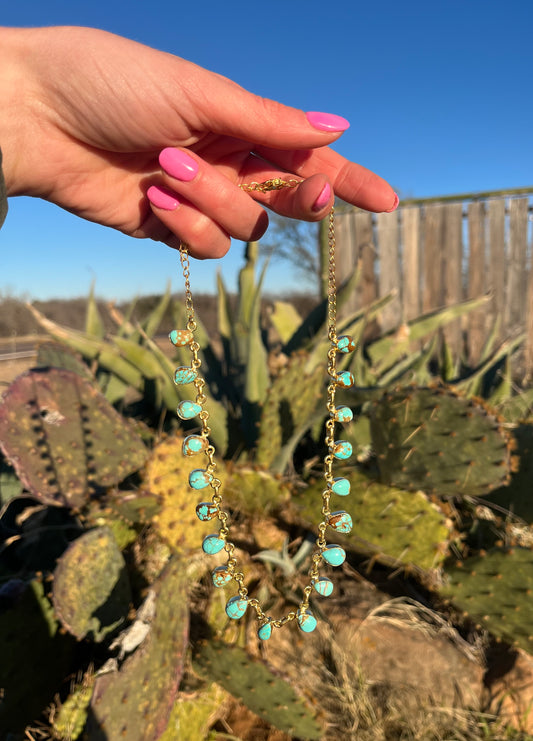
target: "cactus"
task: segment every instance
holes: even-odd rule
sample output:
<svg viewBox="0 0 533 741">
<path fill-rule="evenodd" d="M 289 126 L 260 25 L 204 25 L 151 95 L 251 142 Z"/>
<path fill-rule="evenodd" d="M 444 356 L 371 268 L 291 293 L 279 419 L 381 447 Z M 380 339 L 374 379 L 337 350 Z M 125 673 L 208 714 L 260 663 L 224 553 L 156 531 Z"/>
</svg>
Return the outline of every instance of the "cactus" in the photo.
<svg viewBox="0 0 533 741">
<path fill-rule="evenodd" d="M 93 741 L 122 741 L 125 737 L 130 741 L 157 741 L 167 726 L 183 671 L 184 659 L 188 638 L 188 617 L 185 570 L 182 562 L 174 558 L 168 564 L 156 585 L 155 612 L 149 633 L 137 650 L 125 660 L 118 672 L 114 671 L 97 677 L 91 702 L 91 712 L 87 725 L 89 736 Z"/>
<path fill-rule="evenodd" d="M 289 501 L 290 491 L 286 483 L 279 477 L 274 476 L 268 471 L 258 466 L 250 467 L 243 465 L 233 465 L 229 463 L 225 466 L 224 483 L 224 500 L 230 507 L 253 517 L 261 516 L 263 518 Z"/>
<path fill-rule="evenodd" d="M 210 738 L 208 734 L 210 726 L 214 724 L 217 715 L 221 713 L 227 694 L 221 687 L 214 683 L 207 686 L 200 691 L 195 692 L 180 693 L 175 703 L 166 730 L 158 741 L 198 741 Z"/>
<path fill-rule="evenodd" d="M 220 641 L 212 641 L 196 645 L 193 655 L 193 668 L 203 677 L 216 682 L 231 694 L 243 702 L 247 707 L 269 723 L 279 729 L 294 736 L 311 740 L 323 738 L 323 732 L 316 721 L 314 715 L 288 683 L 274 674 L 266 664 L 252 658 L 244 649 L 226 644 Z"/>
<path fill-rule="evenodd" d="M 21 732 L 28 723 L 41 714 L 57 692 L 63 679 L 70 669 L 74 641 L 68 636 L 61 635 L 50 604 L 44 593 L 42 582 L 36 579 L 27 584 L 19 581 L 14 590 L 9 582 L 0 589 L 0 685 L 3 689 L 0 705 L 0 727 L 5 734 Z"/>
<path fill-rule="evenodd" d="M 497 548 L 470 558 L 446 569 L 447 582 L 440 590 L 441 594 L 449 598 L 465 615 L 477 621 L 494 635 L 511 643 L 531 653 L 533 649 L 533 632 L 531 602 L 533 591 L 533 551 L 526 548 L 516 548 L 510 549 Z"/>
<path fill-rule="evenodd" d="M 496 415 L 479 402 L 461 397 L 446 388 L 407 388 L 385 393 L 381 399 L 374 402 L 370 416 L 372 441 L 382 479 L 386 483 L 408 489 L 417 489 L 449 496 L 482 495 L 507 482 L 511 467 L 511 439 Z"/>
<path fill-rule="evenodd" d="M 101 527 L 87 532 L 73 542 L 60 559 L 54 574 L 53 591 L 53 602 L 56 613 L 63 626 L 72 634 L 79 639 L 89 636 L 98 643 L 118 627 L 126 618 L 131 597 L 130 588 L 123 557 L 111 531 L 107 528 Z"/>
<path fill-rule="evenodd" d="M 82 507 L 90 493 L 98 488 L 116 484 L 143 465 L 148 453 L 140 438 L 128 423 L 117 414 L 96 388 L 72 371 L 57 369 L 29 371 L 16 379 L 7 390 L 0 406 L 0 446 L 8 460 L 14 467 L 23 485 L 33 496 L 48 504 Z"/>
<path fill-rule="evenodd" d="M 511 433 L 515 444 L 514 449 L 519 469 L 512 473 L 508 486 L 503 486 L 493 490 L 486 497 L 486 503 L 490 506 L 496 506 L 499 510 L 507 511 L 533 526 L 533 424 L 519 424 L 512 429 Z"/>
<path fill-rule="evenodd" d="M 95 679 L 94 674 L 88 672 L 81 681 L 73 687 L 68 697 L 65 701 L 54 714 L 50 721 L 54 735 L 54 737 L 65 741 L 76 741 L 81 736 L 86 724 L 88 713 L 88 709 L 92 696 Z"/>
<path fill-rule="evenodd" d="M 203 537 L 212 531 L 213 525 L 209 522 L 199 522 L 194 509 L 199 500 L 188 484 L 189 474 L 200 465 L 197 457 L 187 457 L 182 454 L 183 437 L 180 432 L 156 445 L 144 472 L 142 488 L 145 492 L 157 497 L 159 501 L 159 510 L 152 520 L 153 527 L 175 552 L 183 554 L 200 553 L 200 547 Z"/>
<path fill-rule="evenodd" d="M 359 471 L 340 471 L 339 475 L 344 475 L 350 483 L 350 494 L 343 498 L 343 505 L 353 517 L 354 527 L 350 535 L 341 535 L 335 531 L 335 540 L 348 549 L 371 556 L 376 560 L 391 566 L 406 565 L 426 571 L 438 567 L 446 555 L 447 545 L 451 538 L 451 525 L 437 506 L 429 501 L 422 491 L 408 492 L 373 481 Z M 304 491 L 293 500 L 296 520 L 310 527 L 321 517 L 321 501 L 320 494 L 323 488 L 323 482 L 317 482 Z"/>
</svg>

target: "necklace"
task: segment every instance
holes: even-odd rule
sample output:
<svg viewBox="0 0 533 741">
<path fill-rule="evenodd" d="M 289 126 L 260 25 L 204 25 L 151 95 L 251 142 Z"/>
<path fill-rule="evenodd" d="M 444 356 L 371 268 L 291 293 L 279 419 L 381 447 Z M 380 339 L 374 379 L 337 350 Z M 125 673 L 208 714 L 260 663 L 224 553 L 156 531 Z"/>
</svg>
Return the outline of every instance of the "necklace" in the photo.
<svg viewBox="0 0 533 741">
<path fill-rule="evenodd" d="M 188 321 L 185 329 L 173 330 L 170 334 L 170 341 L 177 347 L 188 347 L 191 353 L 190 366 L 180 366 L 175 371 L 174 380 L 177 385 L 193 383 L 196 389 L 196 401 L 180 401 L 177 410 L 178 416 L 186 421 L 197 417 L 201 424 L 200 433 L 186 436 L 183 442 L 184 456 L 205 455 L 206 467 L 193 470 L 189 477 L 189 486 L 194 490 L 210 488 L 213 493 L 209 501 L 200 502 L 195 509 L 200 521 L 219 520 L 218 532 L 205 536 L 201 546 L 205 554 L 215 554 L 225 550 L 228 561 L 212 570 L 212 580 L 215 587 L 222 587 L 232 582 L 237 584 L 237 594 L 229 599 L 225 608 L 227 616 L 232 619 L 240 619 L 249 608 L 255 610 L 258 623 L 258 637 L 262 640 L 270 639 L 273 629 L 295 621 L 304 633 L 312 632 L 317 627 L 317 620 L 310 608 L 310 599 L 313 592 L 325 598 L 333 593 L 333 583 L 329 577 L 320 575 L 320 567 L 327 565 L 335 567 L 342 565 L 346 557 L 344 549 L 339 545 L 328 543 L 325 536 L 328 528 L 340 533 L 349 533 L 352 528 L 352 518 L 345 510 L 331 511 L 330 502 L 333 495 L 344 496 L 349 495 L 350 485 L 349 479 L 333 476 L 334 460 L 347 460 L 352 455 L 352 446 L 347 440 L 334 440 L 337 423 L 349 422 L 353 416 L 350 407 L 336 405 L 336 391 L 338 387 L 349 388 L 356 382 L 351 371 L 337 371 L 337 354 L 352 352 L 355 348 L 355 341 L 349 335 L 337 336 L 334 208 L 329 213 L 327 321 L 329 346 L 327 354 L 327 371 L 329 378 L 326 397 L 327 413 L 325 443 L 327 452 L 324 458 L 324 488 L 322 494 L 322 520 L 317 527 L 316 548 L 311 558 L 311 566 L 308 573 L 309 580 L 298 608 L 277 619 L 266 614 L 258 600 L 248 596 L 244 575 L 239 569 L 234 546 L 230 539 L 230 516 L 224 509 L 214 447 L 209 438 L 209 413 L 205 406 L 208 400 L 204 392 L 206 383 L 200 374 L 201 361 L 198 354 L 200 349 L 194 335 L 196 329 L 195 312 L 191 290 L 189 258 L 187 246 L 181 242 L 179 250 L 185 285 L 185 305 Z M 301 181 L 276 178 L 259 183 L 253 182 L 239 186 L 247 192 L 257 191 L 264 192 L 298 186 Z"/>
</svg>

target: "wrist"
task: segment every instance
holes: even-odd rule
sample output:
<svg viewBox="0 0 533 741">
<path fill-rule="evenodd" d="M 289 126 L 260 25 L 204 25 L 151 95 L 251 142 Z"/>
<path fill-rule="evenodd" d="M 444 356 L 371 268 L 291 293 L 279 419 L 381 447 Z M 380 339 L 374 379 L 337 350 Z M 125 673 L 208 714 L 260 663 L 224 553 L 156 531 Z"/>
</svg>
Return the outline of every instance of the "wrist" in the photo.
<svg viewBox="0 0 533 741">
<path fill-rule="evenodd" d="M 24 194 L 27 190 L 24 164 L 28 147 L 32 116 L 30 112 L 32 108 L 31 77 L 24 58 L 29 54 L 28 36 L 31 35 L 32 29 L 17 29 L 0 27 L 0 146 L 2 150 L 2 161 L 7 196 Z"/>
</svg>

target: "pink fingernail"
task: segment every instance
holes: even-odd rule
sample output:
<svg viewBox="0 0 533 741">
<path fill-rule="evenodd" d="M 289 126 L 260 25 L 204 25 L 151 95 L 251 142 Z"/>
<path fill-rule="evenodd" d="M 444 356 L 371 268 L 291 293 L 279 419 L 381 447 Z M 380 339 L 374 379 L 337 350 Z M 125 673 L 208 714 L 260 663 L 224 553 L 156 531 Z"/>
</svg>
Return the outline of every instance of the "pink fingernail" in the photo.
<svg viewBox="0 0 533 741">
<path fill-rule="evenodd" d="M 330 183 L 326 183 L 316 200 L 311 209 L 315 212 L 322 210 L 328 203 L 330 199 L 331 191 Z"/>
<path fill-rule="evenodd" d="M 395 193 L 394 192 L 395 199 L 393 205 L 390 209 L 386 211 L 386 213 L 390 213 L 394 212 L 397 208 L 399 204 L 399 196 Z"/>
<path fill-rule="evenodd" d="M 198 172 L 198 165 L 196 161 L 186 153 L 181 150 L 173 148 L 166 148 L 159 154 L 159 162 L 163 170 L 169 175 L 181 181 L 188 182 L 192 180 Z"/>
<path fill-rule="evenodd" d="M 342 132 L 348 129 L 350 125 L 346 119 L 338 115 L 319 112 L 307 112 L 306 116 L 310 124 L 315 128 L 322 131 L 333 132 Z"/>
<path fill-rule="evenodd" d="M 147 192 L 147 196 L 150 202 L 157 207 L 169 211 L 173 211 L 180 205 L 174 194 L 167 190 L 159 186 L 151 186 Z"/>
</svg>

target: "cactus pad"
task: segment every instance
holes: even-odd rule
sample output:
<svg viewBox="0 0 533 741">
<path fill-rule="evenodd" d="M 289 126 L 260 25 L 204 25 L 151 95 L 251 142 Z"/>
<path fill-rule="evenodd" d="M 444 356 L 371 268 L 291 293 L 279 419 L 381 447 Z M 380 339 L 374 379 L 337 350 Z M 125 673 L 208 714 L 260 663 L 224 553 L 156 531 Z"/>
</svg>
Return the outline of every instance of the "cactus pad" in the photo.
<svg viewBox="0 0 533 741">
<path fill-rule="evenodd" d="M 93 674 L 88 674 L 81 683 L 77 684 L 71 691 L 70 695 L 60 707 L 51 722 L 54 733 L 54 738 L 63 739 L 68 739 L 68 741 L 77 741 L 84 729 L 87 719 L 88 709 L 92 695 L 95 678 Z"/>
<path fill-rule="evenodd" d="M 289 488 L 280 477 L 274 476 L 267 471 L 258 467 L 242 466 L 227 464 L 224 479 L 223 497 L 231 507 L 250 515 L 259 515 L 263 517 L 287 502 L 290 496 Z"/>
<path fill-rule="evenodd" d="M 323 738 L 323 732 L 318 725 L 313 714 L 288 683 L 274 674 L 265 664 L 252 658 L 245 650 L 236 646 L 231 646 L 220 641 L 213 641 L 198 645 L 193 656 L 193 668 L 202 676 L 218 683 L 231 694 L 240 700 L 251 710 L 266 721 L 281 730 L 294 736 L 311 740 Z"/>
<path fill-rule="evenodd" d="M 148 635 L 138 649 L 124 662 L 119 671 L 106 674 L 97 678 L 91 703 L 92 713 L 88 722 L 89 736 L 94 741 L 122 741 L 126 738 L 130 741 L 156 741 L 166 728 L 182 675 L 188 636 L 188 616 L 185 569 L 184 564 L 174 559 L 167 566 L 155 587 L 156 593 L 155 612 Z"/>
<path fill-rule="evenodd" d="M 477 620 L 494 635 L 520 647 L 531 654 L 533 650 L 533 551 L 525 548 L 516 548 L 508 550 L 495 549 L 484 554 L 469 558 L 462 563 L 447 569 L 448 582 L 440 591 L 467 615 Z"/>
<path fill-rule="evenodd" d="M 439 508 L 428 500 L 423 492 L 409 492 L 373 481 L 358 471 L 344 472 L 350 486 L 350 494 L 342 499 L 342 505 L 351 514 L 353 521 L 353 532 L 344 536 L 328 528 L 326 535 L 329 541 L 338 541 L 346 548 L 373 555 L 378 561 L 391 565 L 406 564 L 425 570 L 436 568 L 445 556 L 447 544 L 451 536 L 450 525 Z M 320 481 L 307 489 L 294 500 L 299 521 L 310 526 L 320 520 L 322 503 L 320 495 L 324 483 Z M 336 507 L 337 499 L 334 494 L 330 503 Z"/>
<path fill-rule="evenodd" d="M 112 486 L 142 466 L 147 456 L 147 451 L 140 438 L 109 404 L 94 386 L 72 371 L 58 369 L 40 370 L 32 370 L 18 377 L 8 389 L 0 406 L 0 445 L 9 462 L 13 465 L 23 485 L 32 495 L 49 504 L 78 507 L 84 504 L 89 493 L 99 487 Z"/>
<path fill-rule="evenodd" d="M 469 495 L 483 495 L 507 481 L 511 470 L 510 437 L 499 421 L 496 415 L 475 400 L 462 397 L 445 388 L 407 388 L 386 393 L 374 403 L 370 418 L 373 448 L 377 455 L 380 474 L 385 483 L 408 489 L 418 489 L 446 496 Z"/>
<path fill-rule="evenodd" d="M 190 473 L 204 462 L 204 456 L 185 457 L 182 452 L 183 438 L 179 433 L 156 446 L 144 473 L 143 490 L 159 498 L 160 510 L 153 518 L 153 525 L 161 536 L 177 552 L 184 553 L 199 552 L 203 537 L 213 530 L 213 523 L 200 522 L 196 514 L 196 506 L 200 500 L 198 493 L 191 489 L 188 482 Z"/>
<path fill-rule="evenodd" d="M 53 594 L 53 601 L 56 612 L 65 628 L 79 639 L 89 635 L 98 642 L 124 621 L 128 613 L 130 598 L 130 587 L 125 568 L 125 563 L 119 548 L 109 528 L 98 528 L 87 532 L 71 544 L 60 559 L 54 575 Z"/>
</svg>

